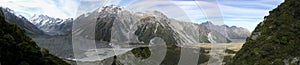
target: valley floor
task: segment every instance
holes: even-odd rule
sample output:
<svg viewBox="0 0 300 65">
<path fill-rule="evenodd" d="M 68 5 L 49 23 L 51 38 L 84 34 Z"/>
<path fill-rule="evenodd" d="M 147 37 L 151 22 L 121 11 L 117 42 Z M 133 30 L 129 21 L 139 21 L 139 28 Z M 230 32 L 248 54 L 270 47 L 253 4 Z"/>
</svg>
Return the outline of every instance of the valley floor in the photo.
<svg viewBox="0 0 300 65">
<path fill-rule="evenodd" d="M 202 53 L 203 53 L 209 56 L 211 57 L 209 58 L 215 58 L 213 57 L 211 56 L 215 56 L 217 53 L 217 56 L 223 56 L 218 59 L 221 59 L 222 63 L 223 64 L 224 64 L 229 61 L 230 61 L 233 56 L 234 56 L 236 52 L 240 50 L 245 42 L 245 40 L 235 40 L 235 41 L 228 43 L 218 43 L 214 44 L 208 43 L 203 43 L 199 44 L 189 45 L 189 47 L 198 48 L 204 49 L 204 52 L 199 52 Z M 200 65 L 206 65 L 210 63 L 208 62 L 210 61 L 206 62 Z"/>
<path fill-rule="evenodd" d="M 240 50 L 243 45 L 245 42 L 244 40 L 237 40 L 239 41 L 235 41 L 228 43 L 219 43 L 213 44 L 209 43 L 205 43 L 190 45 L 192 46 L 204 48 L 210 48 L 214 45 L 221 46 L 225 46 L 227 50 L 228 49 L 236 51 Z"/>
</svg>

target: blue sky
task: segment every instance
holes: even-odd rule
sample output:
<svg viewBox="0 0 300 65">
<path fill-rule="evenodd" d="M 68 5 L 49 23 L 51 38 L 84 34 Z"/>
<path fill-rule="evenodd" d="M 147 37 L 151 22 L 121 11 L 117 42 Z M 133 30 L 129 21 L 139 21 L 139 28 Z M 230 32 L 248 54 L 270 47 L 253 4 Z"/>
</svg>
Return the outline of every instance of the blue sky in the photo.
<svg viewBox="0 0 300 65">
<path fill-rule="evenodd" d="M 75 18 L 80 15 L 89 12 L 93 11 L 100 7 L 113 4 L 117 5 L 122 6 L 126 9 L 133 11 L 149 11 L 158 10 L 162 12 L 171 18 L 188 22 L 201 23 L 206 21 L 210 21 L 209 17 L 222 16 L 222 23 L 232 26 L 233 25 L 246 28 L 251 31 L 252 31 L 259 22 L 263 21 L 263 17 L 267 15 L 269 11 L 273 9 L 283 2 L 283 0 L 217 0 L 213 2 L 215 0 L 167 0 L 163 1 L 159 0 L 0 0 L 0 6 L 9 8 L 15 11 L 16 14 L 22 15 L 29 18 L 35 14 L 42 14 L 58 18 Z M 213 6 L 220 6 L 217 8 L 210 8 Z M 214 20 L 211 22 L 215 22 Z M 218 21 L 220 20 L 215 20 Z"/>
</svg>

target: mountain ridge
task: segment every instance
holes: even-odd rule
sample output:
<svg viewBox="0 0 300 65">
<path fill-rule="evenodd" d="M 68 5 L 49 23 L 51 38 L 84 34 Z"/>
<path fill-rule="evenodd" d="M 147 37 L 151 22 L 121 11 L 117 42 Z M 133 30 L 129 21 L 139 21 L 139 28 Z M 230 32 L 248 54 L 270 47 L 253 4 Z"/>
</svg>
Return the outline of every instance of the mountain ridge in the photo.
<svg viewBox="0 0 300 65">
<path fill-rule="evenodd" d="M 169 53 L 167 54 L 178 53 L 178 51 L 175 52 L 171 50 L 176 48 L 181 49 L 177 46 L 184 45 L 202 43 L 226 43 L 231 41 L 219 32 L 207 29 L 206 27 L 195 23 L 178 21 L 177 19 L 169 18 L 161 12 L 157 11 L 137 12 L 121 9 L 115 6 L 108 6 L 102 8 L 110 11 L 110 12 L 97 10 L 90 12 L 87 14 L 83 14 L 78 17 L 71 22 L 76 24 L 70 26 L 64 27 L 61 30 L 58 25 L 56 29 L 54 27 L 55 31 L 59 31 L 70 28 L 72 29 L 67 31 L 67 35 L 63 34 L 59 35 L 55 34 L 51 36 L 42 36 L 33 38 L 37 43 L 41 47 L 49 49 L 49 52 L 57 56 L 64 58 L 73 58 L 74 56 L 72 55 L 73 51 L 72 36 L 77 35 L 84 40 L 95 40 L 96 44 L 100 44 L 102 46 L 97 46 L 97 48 L 108 47 L 118 47 L 128 43 L 133 44 L 139 43 L 144 44 L 149 44 L 150 40 L 155 37 L 159 37 L 167 41 L 166 44 L 171 47 L 167 47 L 172 51 L 167 52 Z M 116 11 L 112 13 L 110 10 Z M 170 58 L 173 56 L 167 56 Z M 57 18 L 53 18 L 54 20 Z M 46 21 L 50 23 L 52 22 Z M 47 18 L 49 17 L 44 17 Z M 62 19 L 57 19 L 60 20 Z M 71 23 L 66 23 L 69 24 Z M 49 27 L 44 27 L 47 28 Z"/>
<path fill-rule="evenodd" d="M 212 22 L 208 21 L 207 21 L 200 24 L 201 25 L 202 25 L 208 28 L 208 29 L 216 31 L 227 37 L 231 39 L 245 39 L 250 36 L 250 32 L 248 31 L 249 30 L 241 27 L 234 26 L 230 26 L 223 24 L 225 25 L 214 25 Z"/>
<path fill-rule="evenodd" d="M 112 12 L 100 11 L 102 12 L 95 11 L 86 17 L 82 16 L 76 18 L 74 22 L 80 22 L 80 20 L 89 21 L 87 20 L 92 20 L 96 21 L 96 29 L 98 25 L 99 30 L 96 30 L 95 29 L 96 33 L 102 33 L 99 31 L 104 30 L 112 30 L 109 28 L 114 26 L 112 25 L 118 25 L 120 26 L 115 28 L 121 28 L 123 25 L 127 31 L 124 31 L 124 33 L 130 32 L 131 28 L 126 28 L 129 26 L 136 26 L 134 27 L 141 25 L 153 25 L 156 29 L 156 25 L 165 27 L 166 26 L 168 27 L 176 33 L 173 34 L 180 34 L 184 37 L 176 37 L 181 39 L 185 38 L 189 38 L 192 39 L 193 35 L 187 34 L 189 32 L 185 31 L 188 28 L 182 29 L 180 27 L 176 28 L 176 26 L 180 26 L 184 28 L 184 27 L 190 27 L 187 25 L 193 25 L 193 24 L 181 22 L 174 19 L 169 18 L 162 13 L 158 11 L 147 12 L 143 13 L 135 14 L 136 12 L 125 10 L 120 9 L 118 6 L 110 5 L 111 6 L 106 6 L 103 8 L 101 9 L 105 10 L 114 11 L 116 12 Z M 182 40 L 180 41 L 185 42 L 193 43 L 196 42 L 196 41 L 185 39 L 187 40 Z M 200 30 L 196 28 L 200 25 L 196 25 L 194 29 L 195 30 Z M 100 26 L 106 26 L 107 23 L 108 25 L 109 23 L 108 28 L 102 27 Z M 98 17 L 95 19 L 89 19 L 87 18 L 92 18 L 90 17 Z M 101 37 L 97 39 L 104 39 L 103 37 L 101 38 Z M 100 35 L 95 35 L 98 36 L 102 36 Z M 196 31 L 194 32 L 198 32 L 200 31 Z M 149 32 L 145 32 L 143 33 L 147 33 Z M 85 30 L 88 29 L 87 27 Z M 191 30 L 193 29 L 188 29 Z M 195 33 L 198 34 L 200 33 Z M 214 33 L 217 34 L 219 33 Z M 125 34 L 120 34 L 123 35 Z M 110 37 L 109 35 L 108 38 Z M 105 25 L 103 25 L 104 23 Z M 132 29 L 134 29 L 133 27 Z M 116 31 L 118 31 L 117 29 Z M 91 35 L 90 37 L 92 37 Z M 193 39 L 195 39 L 194 37 Z M 82 17 L 84 18 L 81 18 Z"/>
<path fill-rule="evenodd" d="M 30 18 L 30 22 L 32 23 L 40 29 L 44 31 L 46 34 L 51 35 L 65 35 L 72 30 L 71 27 L 72 29 L 73 18 L 71 18 L 63 19 L 50 17 L 46 15 L 37 15 L 35 14 L 34 16 Z"/>
<path fill-rule="evenodd" d="M 8 8 L 2 8 L 1 6 L 1 10 L 2 10 L 5 17 L 5 19 L 8 23 L 12 23 L 15 24 L 21 28 L 25 30 L 26 30 L 26 34 L 35 35 L 41 35 L 45 33 L 43 31 L 39 29 L 24 17 L 22 15 L 18 15 L 18 16 L 14 14 L 16 13 L 12 12 L 14 11 Z"/>
</svg>

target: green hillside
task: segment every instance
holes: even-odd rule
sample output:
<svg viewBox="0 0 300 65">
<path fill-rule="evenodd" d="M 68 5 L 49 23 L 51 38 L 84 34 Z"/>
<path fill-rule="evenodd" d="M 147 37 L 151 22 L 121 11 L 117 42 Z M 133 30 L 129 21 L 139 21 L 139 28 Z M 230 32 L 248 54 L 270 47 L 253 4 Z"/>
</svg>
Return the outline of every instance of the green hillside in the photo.
<svg viewBox="0 0 300 65">
<path fill-rule="evenodd" d="M 263 22 L 260 23 L 252 33 L 250 37 L 248 37 L 246 42 L 243 46 L 241 50 L 238 51 L 236 55 L 233 59 L 234 60 L 227 64 L 230 65 L 282 65 L 286 64 L 293 65 L 299 65 L 300 53 L 300 23 L 300 0 L 284 0 L 286 1 L 273 10 L 269 12 L 270 14 L 271 15 L 265 17 Z"/>
<path fill-rule="evenodd" d="M 0 13 L 0 65 L 69 65 L 69 64 L 62 60 L 50 54 L 49 53 L 47 49 L 45 49 L 38 47 L 34 41 L 29 37 L 24 34 L 25 32 L 25 31 L 21 29 L 14 24 L 10 24 L 6 22 L 2 9 L 0 9 L 1 10 Z"/>
</svg>

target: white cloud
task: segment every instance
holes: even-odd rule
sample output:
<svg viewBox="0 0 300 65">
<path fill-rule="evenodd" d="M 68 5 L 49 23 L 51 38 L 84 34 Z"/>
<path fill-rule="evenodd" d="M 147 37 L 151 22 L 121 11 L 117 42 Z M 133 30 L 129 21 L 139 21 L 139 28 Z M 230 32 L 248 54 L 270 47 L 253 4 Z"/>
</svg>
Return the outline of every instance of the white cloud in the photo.
<svg viewBox="0 0 300 65">
<path fill-rule="evenodd" d="M 47 15 L 52 17 L 61 18 L 73 18 L 75 16 L 77 9 L 77 8 L 80 3 L 78 1 L 68 0 L 36 0 L 13 0 L 9 1 L 0 1 L 1 6 L 10 8 L 16 12 L 23 12 L 21 13 L 16 13 L 19 14 L 24 15 L 28 14 L 30 15 L 25 17 L 28 18 L 29 18 L 35 14 L 42 14 Z"/>
<path fill-rule="evenodd" d="M 85 13 L 87 13 L 95 11 L 95 10 L 104 6 L 113 5 L 113 4 L 116 5 L 120 3 L 122 1 L 120 0 L 81 0 L 80 3 L 78 10 L 75 17 L 77 17 Z"/>
<path fill-rule="evenodd" d="M 122 0 L 107 0 L 107 2 L 105 4 L 106 6 L 114 4 L 115 5 L 119 4 L 121 1 Z"/>
<path fill-rule="evenodd" d="M 181 1 L 163 0 L 165 1 L 159 0 L 129 0 L 131 1 L 125 8 L 134 11 L 149 11 L 158 10 L 164 13 L 169 17 L 184 21 L 200 23 L 208 20 L 217 21 L 225 21 L 223 23 L 230 25 L 241 26 L 246 28 L 252 31 L 258 22 L 262 21 L 263 17 L 267 15 L 270 10 L 274 8 L 284 0 L 239 0 L 241 1 L 233 0 L 218 0 L 215 2 L 207 0 L 187 1 Z M 24 15 L 27 18 L 35 14 L 42 14 L 58 18 L 73 18 L 87 12 L 90 12 L 96 9 L 105 5 L 118 4 L 125 4 L 120 0 L 83 0 L 79 1 L 69 0 L 9 0 L 11 1 L 4 0 L 0 0 L 0 6 L 7 7 L 13 10 L 18 14 Z M 210 18 L 218 18 L 220 19 L 213 20 Z M 219 8 L 213 8 L 217 6 L 218 4 Z M 220 16 L 224 16 L 223 20 Z M 251 23 L 251 26 L 247 25 Z"/>
<path fill-rule="evenodd" d="M 80 5 L 79 6 L 75 17 L 77 17 L 85 13 L 91 12 L 99 8 L 104 6 L 106 2 L 107 4 L 108 0 L 81 0 L 80 3 Z"/>
<path fill-rule="evenodd" d="M 139 1 L 135 1 L 125 7 L 128 9 L 134 11 L 138 11 L 142 12 L 147 11 L 152 11 L 157 10 L 163 13 L 168 16 L 168 17 L 177 19 L 178 20 L 184 21 L 191 22 L 190 18 L 188 17 L 186 12 L 183 11 L 185 10 L 181 8 L 175 4 L 171 1 L 167 1 L 167 0 L 166 1 L 156 0 L 137 0 Z"/>
<path fill-rule="evenodd" d="M 221 9 L 223 12 L 225 19 L 226 20 L 224 20 L 226 24 L 231 25 L 240 26 L 246 28 L 251 31 L 253 31 L 256 26 L 259 22 L 262 22 L 264 16 L 266 16 L 270 13 L 267 13 L 274 8 L 282 2 L 283 1 L 277 0 L 276 1 L 270 0 L 261 0 L 257 1 L 243 1 L 239 2 L 235 1 L 228 1 L 226 2 L 231 2 L 231 4 L 238 4 L 234 6 L 230 6 L 230 4 L 224 4 L 224 2 L 219 2 L 220 4 Z"/>
<path fill-rule="evenodd" d="M 240 26 L 248 29 L 251 31 L 255 28 L 256 24 L 257 24 L 262 21 L 264 16 L 268 15 L 268 11 L 269 11 L 274 8 L 283 1 L 277 0 L 276 1 L 270 0 L 259 0 L 247 1 L 225 0 L 217 0 L 217 2 L 211 1 L 202 0 L 199 0 L 195 1 L 173 1 L 173 2 L 185 11 L 192 20 L 194 22 L 200 23 L 208 20 L 204 18 L 208 18 L 209 21 L 212 21 L 213 19 L 214 18 L 218 20 L 213 21 L 214 22 L 218 21 L 217 23 L 222 24 L 222 22 L 218 22 L 223 20 L 217 18 L 223 18 L 219 16 L 222 16 L 224 17 L 223 23 L 227 24 L 228 25 Z M 218 7 L 219 5 L 219 8 L 215 8 Z M 197 6 L 198 4 L 199 6 L 199 7 Z M 218 12 L 222 11 L 221 12 L 221 13 Z M 218 6 L 215 5 L 217 4 Z"/>
<path fill-rule="evenodd" d="M 207 21 L 211 21 L 217 24 L 221 25 L 225 23 L 225 24 L 229 25 L 240 26 L 248 29 L 251 31 L 255 28 L 256 24 L 257 24 L 262 21 L 264 16 L 268 15 L 268 11 L 269 11 L 274 8 L 280 3 L 283 1 L 277 0 L 279 1 L 267 0 L 242 1 L 230 0 L 225 0 L 227 1 L 221 0 L 217 0 L 216 2 L 212 1 L 201 0 L 193 1 L 164 1 L 150 0 L 152 1 L 146 0 L 139 0 L 141 1 L 136 1 L 131 4 L 128 5 L 127 8 L 134 11 L 144 11 L 159 10 L 166 14 L 168 16 L 175 19 L 184 21 L 191 22 L 199 23 Z"/>
</svg>

